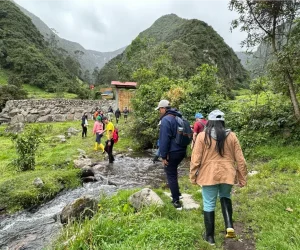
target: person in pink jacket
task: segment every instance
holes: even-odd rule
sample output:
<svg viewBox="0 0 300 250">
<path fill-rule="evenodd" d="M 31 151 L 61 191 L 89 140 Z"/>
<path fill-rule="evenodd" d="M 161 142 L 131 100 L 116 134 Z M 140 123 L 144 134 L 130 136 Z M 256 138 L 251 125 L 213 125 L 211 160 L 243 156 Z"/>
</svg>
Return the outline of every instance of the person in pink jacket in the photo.
<svg viewBox="0 0 300 250">
<path fill-rule="evenodd" d="M 190 180 L 192 184 L 198 185 L 202 186 L 202 191 L 205 229 L 204 239 L 213 246 L 215 243 L 214 237 L 215 221 L 215 209 L 217 198 L 219 195 L 225 225 L 226 235 L 227 238 L 235 238 L 235 232 L 233 226 L 232 217 L 233 209 L 232 211 L 231 193 L 232 187 L 238 180 L 238 185 L 243 188 L 246 184 L 247 172 L 246 164 L 241 147 L 235 133 L 225 128 L 225 124 L 224 113 L 219 110 L 214 110 L 209 115 L 205 131 L 198 134 L 194 146 L 192 153 L 190 167 Z"/>
<path fill-rule="evenodd" d="M 104 146 L 101 142 L 101 138 L 102 138 L 104 132 L 103 127 L 102 118 L 99 114 L 99 117 L 98 115 L 94 124 L 93 130 L 93 134 L 96 135 L 96 139 L 94 147 L 95 152 L 96 151 L 100 148 L 104 154 Z"/>
</svg>

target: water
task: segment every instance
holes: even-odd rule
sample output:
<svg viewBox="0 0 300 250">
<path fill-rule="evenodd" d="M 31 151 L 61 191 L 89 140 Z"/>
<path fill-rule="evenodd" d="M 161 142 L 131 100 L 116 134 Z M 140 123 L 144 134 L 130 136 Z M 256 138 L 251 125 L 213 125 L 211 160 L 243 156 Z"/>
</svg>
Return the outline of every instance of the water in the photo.
<svg viewBox="0 0 300 250">
<path fill-rule="evenodd" d="M 108 195 L 112 195 L 120 189 L 127 189 L 147 186 L 156 187 L 160 186 L 165 179 L 163 168 L 160 163 L 154 165 L 149 158 L 132 158 L 120 155 L 118 155 L 114 164 L 108 164 L 105 162 L 101 162 L 94 166 L 95 176 L 98 182 L 84 184 L 84 186 L 61 194 L 51 201 L 41 206 L 33 212 L 25 211 L 3 219 L 0 223 L 0 249 L 6 250 L 7 249 L 11 250 L 40 249 L 50 245 L 51 241 L 57 236 L 62 228 L 62 224 L 60 222 L 59 215 L 64 207 L 69 203 L 78 198 L 86 195 L 99 198 L 101 193 Z"/>
</svg>

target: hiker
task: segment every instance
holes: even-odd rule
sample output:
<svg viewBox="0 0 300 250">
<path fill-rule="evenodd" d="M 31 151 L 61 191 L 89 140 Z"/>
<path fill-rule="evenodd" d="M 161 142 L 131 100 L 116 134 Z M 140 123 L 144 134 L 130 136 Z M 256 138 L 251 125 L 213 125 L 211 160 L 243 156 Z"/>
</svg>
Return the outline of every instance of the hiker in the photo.
<svg viewBox="0 0 300 250">
<path fill-rule="evenodd" d="M 128 117 L 129 111 L 127 107 L 125 107 L 123 111 L 125 123 L 127 123 L 127 119 Z"/>
<path fill-rule="evenodd" d="M 157 149 L 155 155 L 153 159 L 153 163 L 156 163 L 156 161 L 159 161 L 160 154 L 159 143 L 159 138 L 157 141 L 156 147 L 157 145 Z M 161 120 L 160 122 L 159 120 L 158 126 L 159 128 L 161 124 Z"/>
<path fill-rule="evenodd" d="M 196 121 L 195 122 L 193 126 L 193 142 L 192 140 L 191 148 L 193 149 L 194 144 L 196 140 L 197 135 L 201 132 L 204 131 L 205 127 L 206 127 L 207 121 L 203 116 L 201 113 L 196 113 L 195 116 Z"/>
<path fill-rule="evenodd" d="M 82 129 L 82 138 L 87 137 L 87 132 L 88 120 L 88 116 L 86 111 L 83 115 L 81 121 L 82 119 L 81 123 Z"/>
<path fill-rule="evenodd" d="M 105 152 L 107 152 L 109 157 L 109 163 L 113 163 L 114 162 L 113 149 L 114 142 L 113 137 L 114 127 L 113 123 L 109 121 L 107 117 L 103 117 L 103 122 L 106 126 L 106 137 Z"/>
<path fill-rule="evenodd" d="M 112 119 L 112 115 L 113 117 L 114 112 L 111 106 L 109 106 L 107 116 L 108 114 L 108 118 L 110 122 Z"/>
<path fill-rule="evenodd" d="M 121 116 L 121 112 L 118 107 L 117 110 L 115 112 L 116 124 L 118 124 L 119 119 Z"/>
<path fill-rule="evenodd" d="M 186 154 L 186 146 L 182 146 L 176 143 L 174 137 L 177 133 L 177 129 L 178 125 L 177 123 L 176 116 L 181 117 L 183 116 L 176 109 L 172 109 L 170 104 L 168 100 L 161 100 L 155 110 L 159 110 L 160 114 L 161 126 L 160 124 L 159 144 L 160 154 L 164 168 L 166 174 L 172 197 L 172 202 L 174 207 L 178 210 L 182 210 L 182 205 L 179 199 L 180 194 L 178 180 L 178 174 L 177 170 L 180 163 L 184 158 Z"/>
<path fill-rule="evenodd" d="M 96 135 L 95 145 L 94 146 L 94 150 L 97 151 L 99 147 L 100 148 L 104 154 L 104 146 L 101 142 L 101 138 L 102 138 L 104 132 L 103 128 L 102 117 L 99 115 L 96 119 L 95 123 L 94 124 L 93 130 L 93 134 Z"/>
<path fill-rule="evenodd" d="M 202 190 L 204 217 L 204 222 L 206 231 L 204 235 L 205 240 L 212 245 L 216 244 L 214 238 L 215 218 L 215 209 L 217 197 L 219 196 L 226 229 L 226 238 L 234 238 L 235 236 L 232 219 L 232 212 L 231 191 L 237 176 L 238 185 L 243 188 L 246 184 L 247 170 L 243 153 L 236 135 L 228 129 L 225 129 L 225 124 L 224 113 L 219 110 L 213 110 L 208 117 L 208 122 L 204 133 L 200 133 L 197 137 L 192 153 L 190 167 L 190 180 L 192 184 L 202 185 Z"/>
<path fill-rule="evenodd" d="M 93 115 L 93 120 L 97 121 L 96 120 L 97 116 L 98 117 L 100 111 L 97 107 Z"/>
</svg>

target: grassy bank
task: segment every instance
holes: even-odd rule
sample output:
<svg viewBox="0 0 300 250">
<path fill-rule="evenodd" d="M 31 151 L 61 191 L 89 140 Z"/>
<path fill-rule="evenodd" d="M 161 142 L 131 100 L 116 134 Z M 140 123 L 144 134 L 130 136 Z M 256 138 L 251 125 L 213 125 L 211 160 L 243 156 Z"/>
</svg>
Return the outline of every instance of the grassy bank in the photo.
<svg viewBox="0 0 300 250">
<path fill-rule="evenodd" d="M 92 220 L 88 220 L 81 224 L 75 224 L 68 227 L 64 230 L 62 235 L 53 248 L 58 249 L 158 249 L 223 249 L 224 238 L 223 231 L 223 220 L 219 203 L 217 204 L 216 221 L 216 247 L 211 247 L 202 240 L 201 235 L 204 230 L 202 210 L 202 197 L 197 187 L 191 185 L 186 175 L 180 180 L 181 192 L 193 194 L 194 199 L 201 204 L 200 209 L 191 211 L 176 211 L 172 206 L 169 199 L 163 193 L 163 188 L 155 190 L 164 201 L 166 205 L 162 208 L 150 207 L 137 212 L 132 209 L 128 203 L 127 198 L 136 191 L 122 191 L 112 198 L 102 197 L 99 204 L 99 211 Z M 256 249 L 278 249 L 293 250 L 300 249 L 300 239 L 298 235 L 300 228 L 299 220 L 300 216 L 299 190 L 300 156 L 299 152 L 300 146 L 284 146 L 272 144 L 274 145 L 263 146 L 253 149 L 250 159 L 249 170 L 259 171 L 257 175 L 249 177 L 248 186 L 242 189 L 235 188 L 233 193 L 234 215 L 235 223 L 239 222 L 244 225 L 245 239 L 238 236 L 236 240 L 242 241 L 248 238 L 255 239 Z"/>
<path fill-rule="evenodd" d="M 6 212 L 12 212 L 40 204 L 54 197 L 59 192 L 64 189 L 74 188 L 82 184 L 79 177 L 80 171 L 74 168 L 73 160 L 77 158 L 79 154 L 78 148 L 84 150 L 89 157 L 96 161 L 101 161 L 105 157 L 99 152 L 94 152 L 93 148 L 94 144 L 94 137 L 92 134 L 93 121 L 90 121 L 90 125 L 88 131 L 88 137 L 82 140 L 81 135 L 81 121 L 74 121 L 70 122 L 49 123 L 31 124 L 27 124 L 25 130 L 32 126 L 48 126 L 48 130 L 46 136 L 46 140 L 39 148 L 36 158 L 36 167 L 34 171 L 19 172 L 12 166 L 11 162 L 17 157 L 15 147 L 13 142 L 7 133 L 5 133 L 6 126 L 0 125 L 0 136 L 1 140 L 0 149 L 0 183 L 0 208 L 6 208 Z M 127 136 L 128 125 L 125 125 L 122 118 L 118 127 L 120 131 L 120 140 L 115 146 L 115 152 L 128 152 L 128 149 L 134 147 Z M 69 138 L 63 143 L 55 138 L 59 135 L 65 135 L 70 126 L 80 131 L 78 134 Z M 43 188 L 38 188 L 33 185 L 33 180 L 38 177 L 41 178 L 45 184 Z"/>
</svg>

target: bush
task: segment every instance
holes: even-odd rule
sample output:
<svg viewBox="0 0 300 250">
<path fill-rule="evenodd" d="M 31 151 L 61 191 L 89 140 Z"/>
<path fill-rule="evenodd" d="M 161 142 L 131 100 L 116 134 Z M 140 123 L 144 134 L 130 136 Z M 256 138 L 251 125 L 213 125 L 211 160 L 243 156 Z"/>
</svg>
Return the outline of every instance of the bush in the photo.
<svg viewBox="0 0 300 250">
<path fill-rule="evenodd" d="M 18 158 L 13 161 L 13 165 L 19 170 L 21 171 L 34 170 L 35 168 L 35 159 L 36 151 L 37 151 L 40 144 L 40 143 L 44 141 L 44 136 L 43 134 L 44 128 L 30 128 L 28 131 L 23 134 L 13 135 L 12 134 L 12 139 L 15 144 L 17 153 L 18 154 Z"/>
</svg>

